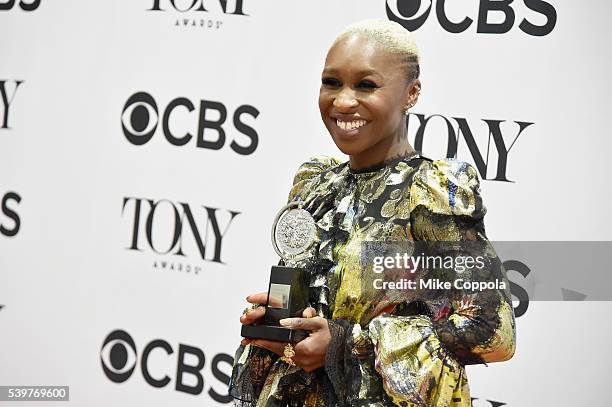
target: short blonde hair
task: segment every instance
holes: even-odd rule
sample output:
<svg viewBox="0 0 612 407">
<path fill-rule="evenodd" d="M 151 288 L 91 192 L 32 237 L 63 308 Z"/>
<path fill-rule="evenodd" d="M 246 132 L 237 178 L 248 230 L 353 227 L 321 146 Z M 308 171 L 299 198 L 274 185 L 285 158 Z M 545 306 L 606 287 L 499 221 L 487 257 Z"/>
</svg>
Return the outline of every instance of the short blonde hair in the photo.
<svg viewBox="0 0 612 407">
<path fill-rule="evenodd" d="M 348 37 L 361 34 L 377 42 L 386 50 L 391 53 L 399 56 L 407 66 L 408 82 L 418 78 L 420 74 L 420 58 L 417 46 L 410 32 L 398 23 L 389 20 L 379 19 L 369 19 L 354 23 L 346 27 L 338 36 L 334 42 L 334 44 Z"/>
</svg>

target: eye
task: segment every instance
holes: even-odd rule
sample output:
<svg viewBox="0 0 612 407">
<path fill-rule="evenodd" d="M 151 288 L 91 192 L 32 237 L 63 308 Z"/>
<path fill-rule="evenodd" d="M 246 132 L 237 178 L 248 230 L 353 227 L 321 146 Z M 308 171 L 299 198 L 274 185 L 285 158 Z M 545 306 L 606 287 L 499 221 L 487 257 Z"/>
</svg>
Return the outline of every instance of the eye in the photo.
<svg viewBox="0 0 612 407">
<path fill-rule="evenodd" d="M 322 78 L 322 84 L 327 87 L 331 87 L 336 88 L 341 86 L 342 84 L 340 81 L 334 78 Z"/>
<path fill-rule="evenodd" d="M 360 89 L 374 89 L 378 87 L 375 83 L 369 80 L 363 80 L 359 82 L 358 82 L 356 87 Z"/>
</svg>

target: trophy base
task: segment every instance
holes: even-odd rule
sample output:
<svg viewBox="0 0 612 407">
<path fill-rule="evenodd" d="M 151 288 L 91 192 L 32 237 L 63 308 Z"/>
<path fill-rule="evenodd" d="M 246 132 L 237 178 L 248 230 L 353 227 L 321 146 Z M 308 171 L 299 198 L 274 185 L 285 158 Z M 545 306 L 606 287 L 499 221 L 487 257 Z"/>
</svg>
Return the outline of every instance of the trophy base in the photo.
<svg viewBox="0 0 612 407">
<path fill-rule="evenodd" d="M 309 333 L 308 331 L 277 326 L 257 325 L 243 325 L 241 331 L 241 336 L 250 339 L 262 339 L 281 342 L 298 342 L 308 337 Z"/>
</svg>

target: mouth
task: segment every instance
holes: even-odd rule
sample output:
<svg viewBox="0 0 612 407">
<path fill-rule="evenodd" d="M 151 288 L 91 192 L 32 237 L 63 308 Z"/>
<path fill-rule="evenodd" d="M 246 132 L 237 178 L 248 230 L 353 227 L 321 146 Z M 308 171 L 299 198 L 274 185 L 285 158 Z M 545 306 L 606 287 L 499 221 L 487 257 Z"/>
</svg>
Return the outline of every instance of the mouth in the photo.
<svg viewBox="0 0 612 407">
<path fill-rule="evenodd" d="M 343 120 L 336 118 L 331 118 L 335 123 L 335 127 L 339 130 L 341 134 L 348 135 L 354 135 L 358 133 L 361 128 L 367 124 L 367 121 L 362 119 L 347 120 Z"/>
</svg>

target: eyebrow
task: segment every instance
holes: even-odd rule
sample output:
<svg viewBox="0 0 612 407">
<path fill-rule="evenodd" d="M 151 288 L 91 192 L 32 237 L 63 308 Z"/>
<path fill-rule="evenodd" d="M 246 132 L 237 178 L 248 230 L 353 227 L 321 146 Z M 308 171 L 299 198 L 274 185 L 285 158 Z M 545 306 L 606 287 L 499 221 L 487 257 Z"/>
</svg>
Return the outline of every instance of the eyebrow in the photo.
<svg viewBox="0 0 612 407">
<path fill-rule="evenodd" d="M 381 77 L 383 76 L 378 73 L 378 72 L 372 69 L 366 69 L 358 71 L 356 73 L 361 76 L 374 75 Z M 324 74 L 334 74 L 338 73 L 338 69 L 334 68 L 324 68 L 323 73 Z"/>
</svg>

